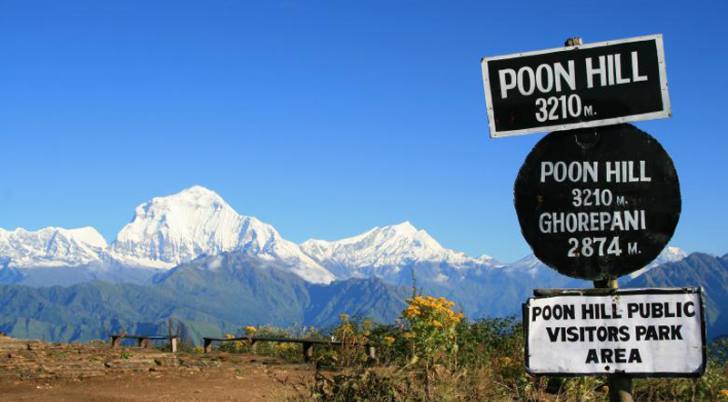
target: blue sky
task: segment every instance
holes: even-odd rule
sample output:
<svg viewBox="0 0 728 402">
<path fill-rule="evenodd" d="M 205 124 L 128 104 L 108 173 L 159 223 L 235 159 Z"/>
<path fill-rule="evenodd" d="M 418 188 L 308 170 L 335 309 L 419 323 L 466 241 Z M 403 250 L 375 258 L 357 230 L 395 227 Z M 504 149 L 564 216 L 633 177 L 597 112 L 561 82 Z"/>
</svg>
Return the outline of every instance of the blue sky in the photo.
<svg viewBox="0 0 728 402">
<path fill-rule="evenodd" d="M 517 170 L 541 134 L 495 140 L 488 139 L 479 61 L 480 57 L 560 46 L 566 37 L 577 35 L 590 42 L 663 32 L 674 118 L 636 124 L 659 139 L 673 158 L 681 180 L 683 212 L 673 243 L 689 251 L 728 253 L 728 160 L 728 130 L 725 95 L 728 88 L 727 1 L 598 2 L 434 1 L 70 1 L 0 0 L 0 156 L 0 228 L 95 225 L 109 241 L 131 219 L 134 207 L 156 195 L 166 195 L 198 183 L 219 192 L 238 212 L 272 223 L 290 240 L 302 241 L 310 237 L 332 239 L 356 234 L 369 228 L 408 220 L 429 232 L 444 245 L 474 255 L 487 253 L 507 262 L 530 252 L 520 233 L 512 201 L 512 189 Z"/>
</svg>

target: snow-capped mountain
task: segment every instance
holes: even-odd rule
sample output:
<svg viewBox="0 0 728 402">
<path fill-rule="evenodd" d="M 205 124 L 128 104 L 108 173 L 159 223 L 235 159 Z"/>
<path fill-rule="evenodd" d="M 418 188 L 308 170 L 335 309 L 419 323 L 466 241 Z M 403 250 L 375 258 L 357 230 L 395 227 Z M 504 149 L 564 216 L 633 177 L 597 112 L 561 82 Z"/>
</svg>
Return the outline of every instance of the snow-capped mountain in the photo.
<svg viewBox="0 0 728 402">
<path fill-rule="evenodd" d="M 311 239 L 301 244 L 302 250 L 340 278 L 377 276 L 386 277 L 396 273 L 405 266 L 417 263 L 430 263 L 445 264 L 453 268 L 495 267 L 499 264 L 488 256 L 473 258 L 459 252 L 445 248 L 441 245 L 425 231 L 418 229 L 407 221 L 400 224 L 374 228 L 360 235 L 334 241 L 317 240 Z"/>
<path fill-rule="evenodd" d="M 409 222 L 374 228 L 362 234 L 335 241 L 309 240 L 299 245 L 282 238 L 275 228 L 253 217 L 240 215 L 216 193 L 203 187 L 195 186 L 172 195 L 154 198 L 138 206 L 130 223 L 123 227 L 110 246 L 94 228 L 63 229 L 50 227 L 33 232 L 20 229 L 11 231 L 0 229 L 0 269 L 9 268 L 4 274 L 13 280 L 43 285 L 46 277 L 52 284 L 97 279 L 122 280 L 133 277 L 135 282 L 142 282 L 159 271 L 149 268 L 168 269 L 205 255 L 215 255 L 225 252 L 238 252 L 264 260 L 288 270 L 312 283 L 329 283 L 336 279 L 378 277 L 395 284 L 410 284 L 413 271 L 419 277 L 418 282 L 456 289 L 469 282 L 493 281 L 499 270 L 509 277 L 553 279 L 555 286 L 563 279 L 531 255 L 512 264 L 500 264 L 489 256 L 473 257 L 444 247 L 425 231 L 416 228 Z M 634 278 L 662 263 L 678 261 L 686 256 L 679 248 L 669 247 L 649 266 L 629 276 Z"/>
<path fill-rule="evenodd" d="M 106 242 L 101 234 L 91 227 L 85 227 L 74 229 L 67 229 L 55 227 L 49 227 L 34 231 L 30 231 L 20 228 L 11 231 L 0 229 L 0 265 L 12 268 L 30 268 L 76 266 L 93 263 L 101 261 L 103 252 L 107 246 Z"/>
<path fill-rule="evenodd" d="M 667 246 L 658 256 L 658 257 L 645 267 L 625 276 L 633 279 L 647 272 L 656 267 L 665 263 L 681 261 L 689 255 L 680 248 L 671 246 Z"/>
<path fill-rule="evenodd" d="M 517 271 L 527 273 L 533 276 L 538 275 L 539 271 L 543 269 L 551 269 L 544 264 L 533 254 L 530 254 L 518 260 L 508 264 L 504 267 L 504 271 L 511 272 Z"/>
<path fill-rule="evenodd" d="M 102 277 L 123 280 L 123 276 L 134 276 L 136 282 L 150 275 L 135 272 L 129 267 L 168 269 L 203 255 L 213 255 L 229 251 L 241 252 L 274 263 L 313 283 L 328 283 L 336 279 L 333 275 L 303 252 L 298 245 L 282 238 L 275 228 L 253 217 L 240 215 L 214 192 L 199 186 L 194 186 L 173 195 L 155 198 L 137 207 L 133 220 L 121 230 L 112 244 L 108 245 L 101 234 L 91 227 L 75 229 L 47 228 L 32 232 L 21 229 L 10 231 L 0 229 L 0 268 L 21 269 L 13 278 L 31 279 L 34 284 L 45 284 L 40 276 L 50 277 L 47 284 L 67 283 Z M 59 268 L 56 273 L 49 273 L 45 268 Z M 28 270 L 38 271 L 29 277 Z"/>
<path fill-rule="evenodd" d="M 133 220 L 121 230 L 110 248 L 110 257 L 124 264 L 168 269 L 202 255 L 212 255 L 228 251 L 238 251 L 264 259 L 278 261 L 306 280 L 316 283 L 328 283 L 335 279 L 333 275 L 303 252 L 298 245 L 282 238 L 275 228 L 253 217 L 241 216 L 216 193 L 203 187 L 195 186 L 173 195 L 155 198 L 138 206 Z"/>
</svg>

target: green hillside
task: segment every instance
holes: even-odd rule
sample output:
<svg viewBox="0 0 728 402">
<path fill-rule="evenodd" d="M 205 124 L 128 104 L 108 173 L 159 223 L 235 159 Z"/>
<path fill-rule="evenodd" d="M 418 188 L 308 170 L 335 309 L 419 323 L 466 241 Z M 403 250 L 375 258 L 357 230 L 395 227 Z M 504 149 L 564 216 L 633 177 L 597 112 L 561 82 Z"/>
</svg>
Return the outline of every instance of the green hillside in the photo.
<svg viewBox="0 0 728 402">
<path fill-rule="evenodd" d="M 260 260 L 235 254 L 224 254 L 216 257 L 206 257 L 176 268 L 156 278 L 154 285 L 114 284 L 97 281 L 66 287 L 33 288 L 21 285 L 0 285 L 0 330 L 14 337 L 70 342 L 107 337 L 109 333 L 123 331 L 130 333 L 158 334 L 167 333 L 167 319 L 173 318 L 180 323 L 183 334 L 189 335 L 190 341 L 197 343 L 202 335 L 220 335 L 224 332 L 237 332 L 242 325 L 270 325 L 288 327 L 309 325 L 326 326 L 335 323 L 339 314 L 345 312 L 351 315 L 386 322 L 393 321 L 405 305 L 400 292 L 376 279 L 342 281 L 326 286 L 311 285 L 295 275 Z"/>
</svg>

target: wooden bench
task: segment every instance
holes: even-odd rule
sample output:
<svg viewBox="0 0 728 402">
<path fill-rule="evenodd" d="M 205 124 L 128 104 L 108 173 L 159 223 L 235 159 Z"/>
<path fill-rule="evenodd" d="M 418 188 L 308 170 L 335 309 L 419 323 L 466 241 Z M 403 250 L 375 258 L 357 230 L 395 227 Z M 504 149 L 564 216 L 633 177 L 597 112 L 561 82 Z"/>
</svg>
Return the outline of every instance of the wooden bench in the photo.
<svg viewBox="0 0 728 402">
<path fill-rule="evenodd" d="M 137 339 L 137 346 L 143 348 L 149 348 L 149 341 L 168 340 L 172 354 L 177 352 L 177 341 L 178 337 L 174 335 L 172 336 L 160 336 L 152 335 L 148 336 L 136 335 L 128 335 L 123 333 L 121 334 L 111 334 L 111 348 L 115 348 L 119 347 L 123 339 Z"/>
<path fill-rule="evenodd" d="M 298 343 L 302 345 L 304 361 L 309 362 L 313 356 L 313 349 L 314 345 L 320 345 L 332 347 L 341 347 L 343 342 L 337 341 L 332 341 L 298 338 L 265 337 L 247 336 L 242 337 L 226 338 L 203 337 L 203 342 L 204 352 L 208 353 L 212 351 L 212 342 L 218 342 L 241 341 L 247 341 L 251 346 L 257 342 Z M 368 356 L 372 359 L 376 359 L 376 351 L 375 347 L 368 344 L 364 346 L 367 348 Z"/>
</svg>

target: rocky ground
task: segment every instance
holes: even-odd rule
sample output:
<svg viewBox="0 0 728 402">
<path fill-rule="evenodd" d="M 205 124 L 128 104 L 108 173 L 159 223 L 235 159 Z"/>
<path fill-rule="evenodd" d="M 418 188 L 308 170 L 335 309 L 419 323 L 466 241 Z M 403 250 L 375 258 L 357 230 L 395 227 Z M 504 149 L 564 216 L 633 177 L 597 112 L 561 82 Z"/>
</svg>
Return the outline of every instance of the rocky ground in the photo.
<svg viewBox="0 0 728 402">
<path fill-rule="evenodd" d="M 305 394 L 306 385 L 314 377 L 311 365 L 286 363 L 266 357 L 221 353 L 202 354 L 190 353 L 166 353 L 153 348 L 147 349 L 131 347 L 111 349 L 108 343 L 74 344 L 63 344 L 17 339 L 0 336 L 0 399 L 4 401 L 239 401 L 283 401 L 292 395 Z"/>
</svg>

